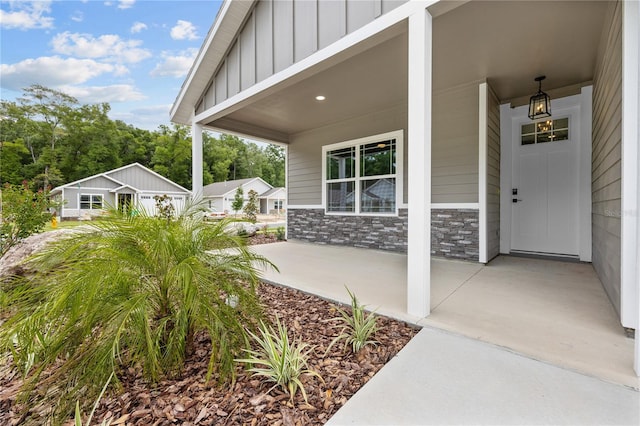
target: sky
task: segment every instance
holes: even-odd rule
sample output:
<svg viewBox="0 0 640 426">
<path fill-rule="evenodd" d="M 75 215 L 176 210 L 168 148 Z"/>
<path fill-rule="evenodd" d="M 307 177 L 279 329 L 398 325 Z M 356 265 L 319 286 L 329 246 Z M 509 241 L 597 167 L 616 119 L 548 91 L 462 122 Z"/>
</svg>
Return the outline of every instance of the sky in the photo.
<svg viewBox="0 0 640 426">
<path fill-rule="evenodd" d="M 22 95 L 22 89 L 36 83 L 74 96 L 81 104 L 109 102 L 111 108 L 110 117 L 144 129 L 155 130 L 162 124 L 169 124 L 169 110 L 218 11 L 222 1 L 206 0 L 102 0 L 10 1 L 0 0 L 0 98 L 12 102 Z"/>
</svg>

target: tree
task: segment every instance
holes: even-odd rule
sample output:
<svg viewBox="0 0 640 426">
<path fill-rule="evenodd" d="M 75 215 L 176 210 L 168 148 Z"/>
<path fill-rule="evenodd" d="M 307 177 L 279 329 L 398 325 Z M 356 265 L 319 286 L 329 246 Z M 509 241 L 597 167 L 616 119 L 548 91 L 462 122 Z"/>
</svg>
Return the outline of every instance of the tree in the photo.
<svg viewBox="0 0 640 426">
<path fill-rule="evenodd" d="M 172 128 L 162 125 L 159 133 L 156 133 L 155 147 L 155 151 L 152 158 L 153 170 L 165 177 L 186 188 L 190 188 L 192 183 L 191 176 L 192 165 L 191 162 L 191 138 L 189 135 L 189 128 L 185 126 L 173 125 Z"/>
<path fill-rule="evenodd" d="M 200 209 L 193 206 L 175 220 L 167 221 L 145 215 L 127 216 L 115 211 L 103 220 L 97 221 L 50 245 L 37 255 L 32 264 L 35 275 L 5 288 L 12 315 L 0 326 L 0 345 L 4 352 L 13 354 L 12 360 L 25 374 L 22 397 L 29 398 L 29 407 L 36 412 L 43 407 L 54 407 L 53 416 L 58 422 L 68 416 L 75 401 L 92 401 L 113 373 L 116 389 L 119 375 L 128 369 L 139 371 L 152 383 L 180 371 L 198 333 L 203 333 L 211 342 L 207 380 L 215 374 L 223 380 L 234 375 L 234 360 L 249 347 L 247 330 L 256 330 L 261 311 L 256 292 L 260 268 L 272 265 L 267 259 L 251 252 L 242 239 L 227 232 L 229 222 L 204 223 L 195 212 Z M 230 294 L 235 298 L 233 306 L 227 302 Z"/>
<path fill-rule="evenodd" d="M 15 184 L 19 184 L 24 178 L 24 167 L 23 165 L 29 161 L 29 152 L 20 139 L 15 142 L 9 141 L 0 141 L 0 184 L 8 183 Z"/>
<path fill-rule="evenodd" d="M 255 190 L 251 189 L 248 193 L 248 199 L 246 204 L 243 209 L 244 217 L 253 223 L 255 223 L 257 219 L 257 215 L 259 212 L 259 205 L 258 194 Z"/>
<path fill-rule="evenodd" d="M 0 257 L 21 240 L 29 236 L 42 230 L 45 224 L 51 217 L 48 208 L 52 206 L 47 193 L 44 191 L 33 192 L 29 187 L 29 183 L 25 181 L 21 186 L 17 186 L 5 184 L 0 195 Z"/>
<path fill-rule="evenodd" d="M 237 214 L 238 211 L 242 210 L 244 204 L 244 200 L 243 195 L 244 195 L 242 187 L 238 187 L 235 193 L 234 198 L 232 204 L 232 208 L 234 211 L 234 215 L 238 215 Z"/>
</svg>

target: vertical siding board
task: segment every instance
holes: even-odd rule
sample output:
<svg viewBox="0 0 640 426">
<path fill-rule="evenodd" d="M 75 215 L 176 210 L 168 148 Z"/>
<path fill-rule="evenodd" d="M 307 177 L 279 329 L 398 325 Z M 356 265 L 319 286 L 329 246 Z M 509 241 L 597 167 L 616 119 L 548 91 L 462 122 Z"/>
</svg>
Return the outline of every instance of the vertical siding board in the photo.
<svg viewBox="0 0 640 426">
<path fill-rule="evenodd" d="M 318 44 L 320 49 L 324 48 L 342 37 L 346 34 L 346 0 L 338 0 L 334 1 L 318 1 Z"/>
<path fill-rule="evenodd" d="M 347 33 L 350 33 L 372 21 L 376 17 L 375 13 L 377 0 L 346 0 Z"/>
<path fill-rule="evenodd" d="M 281 0 L 273 2 L 273 58 L 274 72 L 276 73 L 283 70 L 293 64 L 294 59 L 293 56 L 294 47 L 293 26 L 294 5 L 293 0 Z"/>
<path fill-rule="evenodd" d="M 606 291 L 616 310 L 620 311 L 621 222 L 620 218 L 621 200 L 621 110 L 622 81 L 621 71 L 622 57 L 621 34 L 621 6 L 619 2 L 612 2 L 608 11 L 609 15 L 605 21 L 594 78 L 593 103 L 592 199 L 593 266 L 601 280 Z"/>
<path fill-rule="evenodd" d="M 382 0 L 381 3 L 381 7 L 382 9 L 380 13 L 385 14 L 406 2 L 408 0 Z"/>
<path fill-rule="evenodd" d="M 255 11 L 250 17 L 241 33 L 239 38 L 240 42 L 240 89 L 244 90 L 252 86 L 256 81 L 256 43 L 255 20 Z"/>
<path fill-rule="evenodd" d="M 256 33 L 255 38 L 256 60 L 256 82 L 262 81 L 273 74 L 273 17 L 272 13 L 273 3 L 269 1 L 260 1 L 255 10 L 255 23 Z"/>
<path fill-rule="evenodd" d="M 220 68 L 220 69 L 215 77 L 215 99 L 217 104 L 227 99 L 227 90 L 226 61 Z"/>
<path fill-rule="evenodd" d="M 314 52 L 318 50 L 318 34 L 317 27 L 318 23 L 317 8 L 317 0 L 294 0 L 294 62 L 300 61 Z"/>
<path fill-rule="evenodd" d="M 231 49 L 227 58 L 227 98 L 231 97 L 240 92 L 240 48 L 239 42 L 236 42 Z"/>
</svg>

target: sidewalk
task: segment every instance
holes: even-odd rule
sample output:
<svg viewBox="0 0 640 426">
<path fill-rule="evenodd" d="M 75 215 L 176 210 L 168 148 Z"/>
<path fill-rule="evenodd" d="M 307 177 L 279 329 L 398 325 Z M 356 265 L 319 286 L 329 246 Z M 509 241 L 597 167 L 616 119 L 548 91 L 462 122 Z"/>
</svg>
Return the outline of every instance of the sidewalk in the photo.
<svg viewBox="0 0 640 426">
<path fill-rule="evenodd" d="M 441 425 L 445 424 L 468 425 L 640 425 L 640 394 L 635 390 L 603 381 L 522 356 L 499 347 L 436 329 L 424 328 L 405 347 L 399 354 L 386 365 L 329 420 L 328 425 Z"/>
</svg>

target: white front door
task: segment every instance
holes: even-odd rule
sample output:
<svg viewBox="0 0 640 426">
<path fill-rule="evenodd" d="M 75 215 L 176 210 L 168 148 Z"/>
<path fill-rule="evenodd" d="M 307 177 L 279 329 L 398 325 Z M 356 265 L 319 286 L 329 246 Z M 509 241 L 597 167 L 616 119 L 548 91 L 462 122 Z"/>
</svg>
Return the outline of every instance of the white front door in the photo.
<svg viewBox="0 0 640 426">
<path fill-rule="evenodd" d="M 579 183 L 580 144 L 579 137 L 579 115 L 576 109 L 567 108 L 556 111 L 552 110 L 553 117 L 532 122 L 528 117 L 513 118 L 513 124 L 511 209 L 512 214 L 511 235 L 511 250 L 538 253 L 578 256 L 580 248 Z"/>
</svg>

